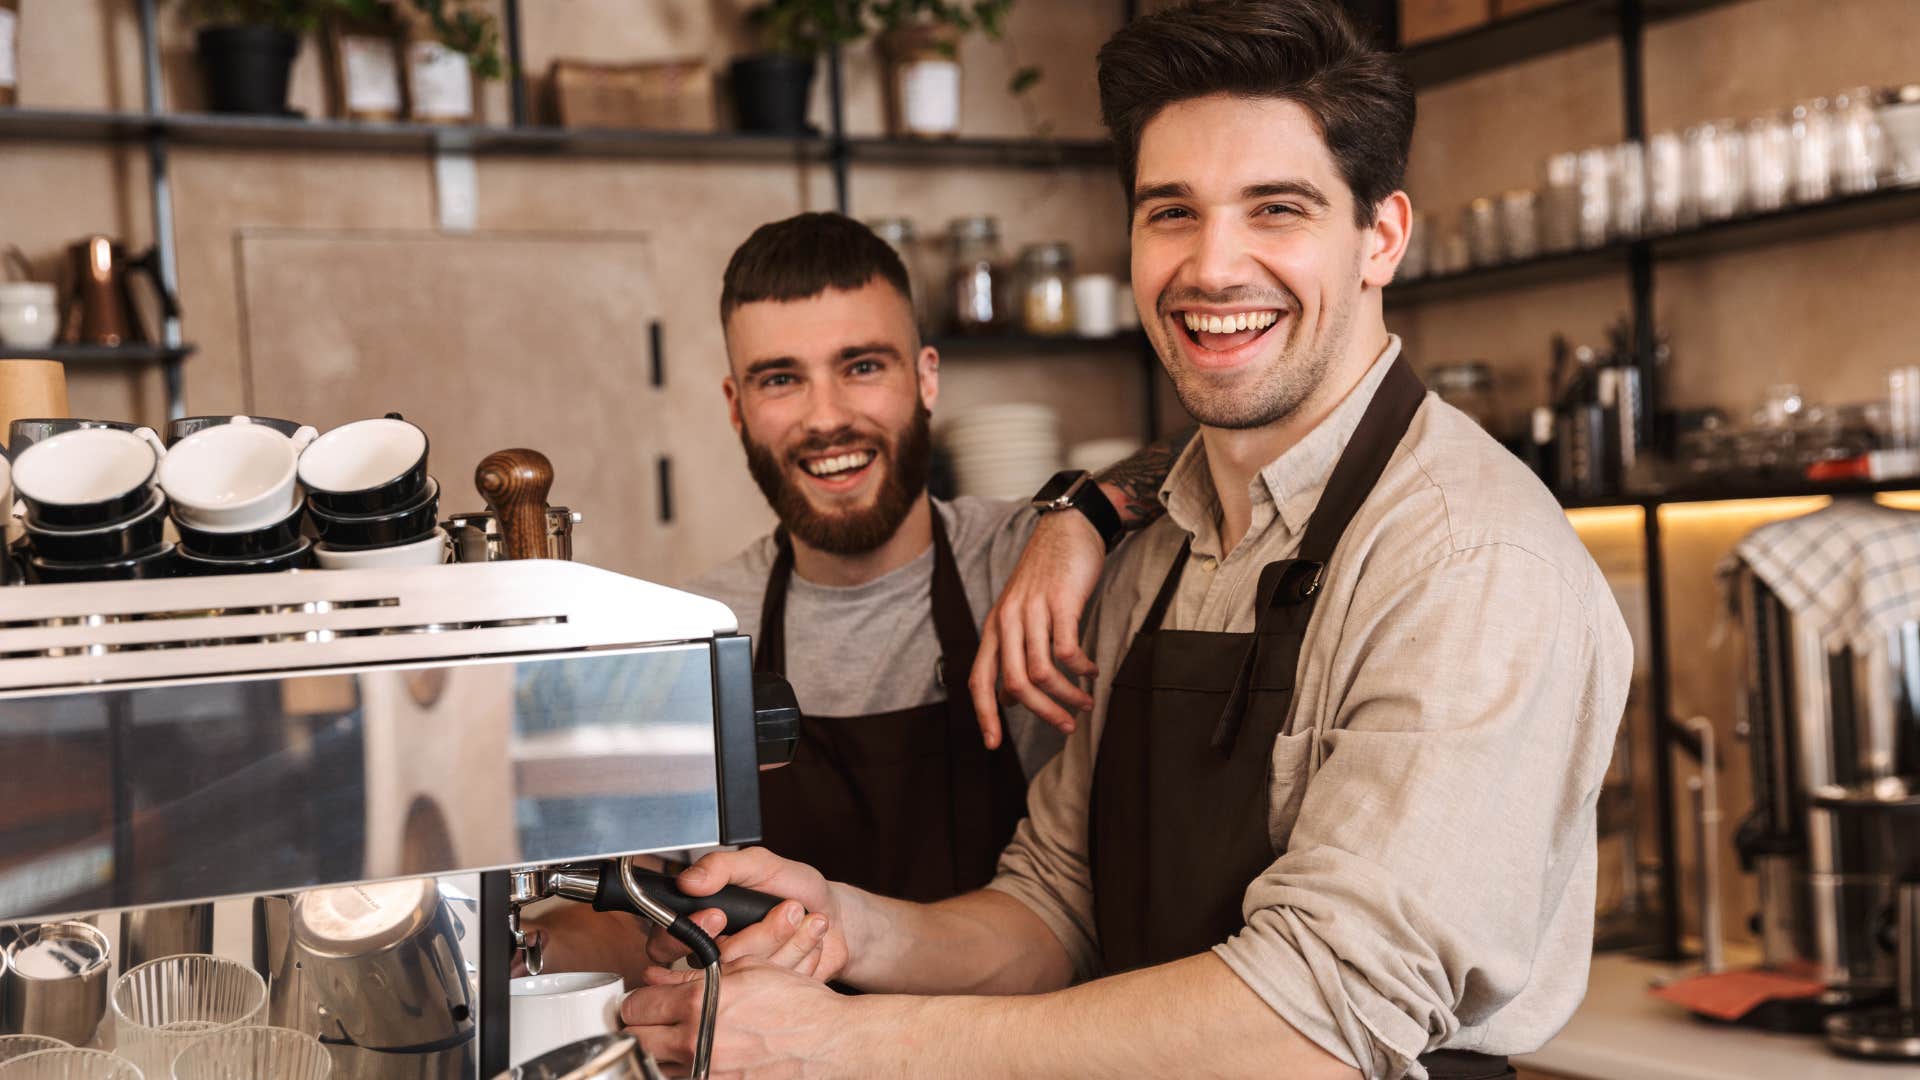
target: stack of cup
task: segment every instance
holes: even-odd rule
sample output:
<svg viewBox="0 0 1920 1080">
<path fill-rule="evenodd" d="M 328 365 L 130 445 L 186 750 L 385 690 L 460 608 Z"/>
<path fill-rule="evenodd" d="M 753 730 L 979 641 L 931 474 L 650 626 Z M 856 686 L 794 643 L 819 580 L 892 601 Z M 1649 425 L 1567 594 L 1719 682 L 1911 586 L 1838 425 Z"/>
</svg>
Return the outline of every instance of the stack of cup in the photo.
<svg viewBox="0 0 1920 1080">
<path fill-rule="evenodd" d="M 436 565 L 447 559 L 447 536 L 437 523 L 439 485 L 427 472 L 429 442 L 423 430 L 395 415 L 350 423 L 323 434 L 309 446 L 300 459 L 299 476 L 307 491 L 307 511 L 320 540 L 314 551 L 321 568 L 354 569 Z"/>
<path fill-rule="evenodd" d="M 34 442 L 14 459 L 11 483 L 26 507 L 25 522 L 33 572 L 43 584 L 171 576 L 175 569 L 174 550 L 163 538 L 165 499 L 155 477 L 165 452 L 156 434 L 145 427 L 131 431 L 105 426 L 75 427 Z"/>
<path fill-rule="evenodd" d="M 189 1046 L 210 1035 L 235 1027 L 256 1024 L 265 1010 L 268 995 L 264 980 L 247 965 L 209 954 L 188 954 L 159 958 L 133 967 L 119 977 L 110 995 L 116 1053 L 134 1063 L 149 1077 L 169 1077 L 173 1061 Z"/>
<path fill-rule="evenodd" d="M 0 1080 L 147 1080 L 146 1074 L 132 1062 L 120 1056 L 100 1050 L 77 1048 L 59 1048 L 39 1051 L 16 1058 L 0 1065 Z"/>
<path fill-rule="evenodd" d="M 296 428 L 291 437 L 273 424 L 237 415 L 226 422 L 199 426 L 174 443 L 159 468 L 159 482 L 171 503 L 173 520 L 180 538 L 179 559 L 182 571 L 194 575 L 265 573 L 304 568 L 311 565 L 310 542 L 301 534 L 302 504 L 297 478 L 300 453 L 318 434 L 310 427 Z"/>
</svg>

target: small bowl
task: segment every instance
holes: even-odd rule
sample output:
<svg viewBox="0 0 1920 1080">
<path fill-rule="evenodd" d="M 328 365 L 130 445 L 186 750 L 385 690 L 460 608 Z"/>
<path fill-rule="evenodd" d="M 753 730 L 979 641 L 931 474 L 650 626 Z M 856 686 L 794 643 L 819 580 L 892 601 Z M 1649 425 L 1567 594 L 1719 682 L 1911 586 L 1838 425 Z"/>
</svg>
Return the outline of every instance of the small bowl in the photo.
<svg viewBox="0 0 1920 1080">
<path fill-rule="evenodd" d="M 157 547 L 163 541 L 166 501 L 161 492 L 155 490 L 146 508 L 129 519 L 90 529 L 64 529 L 36 524 L 30 520 L 27 524 L 28 541 L 35 555 L 61 564 L 78 564 L 120 561 Z"/>
<path fill-rule="evenodd" d="M 444 530 L 436 528 L 430 536 L 409 544 L 367 549 L 338 549 L 327 543 L 316 544 L 314 554 L 319 566 L 326 570 L 339 570 L 431 566 L 446 562 L 450 540 Z"/>
<path fill-rule="evenodd" d="M 168 425 L 166 442 L 169 447 L 186 437 L 208 428 L 231 424 L 238 416 L 210 415 L 183 418 L 171 421 Z M 246 416 L 246 420 L 251 423 L 269 428 L 289 438 L 293 438 L 302 426 L 299 422 L 276 418 L 257 416 Z"/>
<path fill-rule="evenodd" d="M 429 481 L 427 470 L 429 443 L 425 431 L 393 414 L 388 417 L 356 421 L 332 430 L 314 440 L 300 456 L 299 477 L 316 509 L 341 517 L 366 517 L 383 515 L 414 504 Z"/>
<path fill-rule="evenodd" d="M 312 564 L 312 544 L 302 537 L 292 550 L 268 557 L 245 559 L 218 559 L 202 557 L 183 550 L 179 552 L 180 573 L 184 576 L 211 576 L 216 575 L 273 573 L 311 568 Z"/>
<path fill-rule="evenodd" d="M 30 563 L 32 571 L 40 583 L 47 584 L 162 578 L 174 576 L 179 568 L 173 544 L 163 544 L 124 560 L 90 563 L 63 563 L 36 557 Z"/>
<path fill-rule="evenodd" d="M 319 539 L 337 550 L 380 548 L 413 543 L 427 537 L 437 528 L 438 482 L 429 477 L 425 489 L 412 504 L 377 516 L 341 516 L 333 514 L 320 505 L 314 493 L 310 493 L 308 501 L 309 514 Z"/>
<path fill-rule="evenodd" d="M 173 519 L 182 554 L 208 559 L 253 559 L 266 558 L 289 553 L 302 538 L 300 530 L 305 510 L 303 501 L 296 499 L 292 511 L 279 521 L 260 529 L 241 531 L 225 531 L 204 529 L 184 521 L 176 514 Z"/>
<path fill-rule="evenodd" d="M 158 464 L 164 452 L 155 433 L 143 428 L 131 433 L 113 428 L 88 428 L 63 432 L 30 446 L 13 460 L 13 485 L 19 497 L 27 503 L 31 522 L 56 528 L 98 528 L 129 518 L 145 509 L 152 496 Z"/>
</svg>

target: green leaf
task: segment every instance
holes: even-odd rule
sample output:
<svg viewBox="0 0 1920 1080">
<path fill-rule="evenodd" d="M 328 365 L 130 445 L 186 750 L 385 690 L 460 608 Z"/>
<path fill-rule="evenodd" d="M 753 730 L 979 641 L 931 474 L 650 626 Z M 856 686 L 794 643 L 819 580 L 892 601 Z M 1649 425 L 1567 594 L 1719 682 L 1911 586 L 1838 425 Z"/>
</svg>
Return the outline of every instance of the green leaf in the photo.
<svg viewBox="0 0 1920 1080">
<path fill-rule="evenodd" d="M 1026 66 L 1017 70 L 1009 81 L 1008 89 L 1010 94 L 1017 96 L 1022 95 L 1042 80 L 1043 74 L 1040 68 L 1033 66 Z"/>
</svg>

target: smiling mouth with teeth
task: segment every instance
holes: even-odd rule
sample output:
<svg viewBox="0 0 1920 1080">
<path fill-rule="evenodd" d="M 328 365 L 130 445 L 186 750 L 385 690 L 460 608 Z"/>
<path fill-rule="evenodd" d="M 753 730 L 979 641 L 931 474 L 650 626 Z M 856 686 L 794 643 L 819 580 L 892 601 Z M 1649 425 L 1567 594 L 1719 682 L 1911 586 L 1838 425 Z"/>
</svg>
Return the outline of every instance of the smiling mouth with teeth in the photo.
<svg viewBox="0 0 1920 1080">
<path fill-rule="evenodd" d="M 877 455 L 871 448 L 804 460 L 801 464 L 802 468 L 811 475 L 823 479 L 833 479 L 859 471 L 871 463 Z"/>
<path fill-rule="evenodd" d="M 1173 316 L 1184 328 L 1191 343 L 1211 352 L 1231 352 L 1258 340 L 1281 319 L 1284 312 L 1279 309 L 1256 309 L 1223 314 L 1202 313 L 1194 311 L 1174 311 Z"/>
</svg>

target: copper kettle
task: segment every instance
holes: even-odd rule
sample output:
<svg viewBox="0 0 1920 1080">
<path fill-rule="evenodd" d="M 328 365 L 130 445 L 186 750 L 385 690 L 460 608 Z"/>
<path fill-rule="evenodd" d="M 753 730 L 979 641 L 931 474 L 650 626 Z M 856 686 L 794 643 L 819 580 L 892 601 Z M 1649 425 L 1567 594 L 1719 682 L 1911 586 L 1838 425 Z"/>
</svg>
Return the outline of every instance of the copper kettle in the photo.
<svg viewBox="0 0 1920 1080">
<path fill-rule="evenodd" d="M 163 317 L 172 318 L 178 316 L 178 306 L 161 277 L 157 248 L 132 256 L 126 246 L 104 235 L 92 235 L 73 243 L 68 249 L 71 281 L 67 311 L 60 338 L 63 343 L 114 346 L 149 343 L 154 339 L 145 326 L 133 294 L 131 278 L 143 274 L 151 280 Z"/>
</svg>

